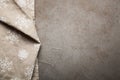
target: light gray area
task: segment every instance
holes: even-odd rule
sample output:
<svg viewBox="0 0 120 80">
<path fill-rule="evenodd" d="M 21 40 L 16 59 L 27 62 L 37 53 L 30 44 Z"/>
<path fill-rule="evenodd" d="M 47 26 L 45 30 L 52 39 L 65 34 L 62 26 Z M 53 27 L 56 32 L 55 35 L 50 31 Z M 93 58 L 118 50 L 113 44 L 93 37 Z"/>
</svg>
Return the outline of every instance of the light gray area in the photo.
<svg viewBox="0 0 120 80">
<path fill-rule="evenodd" d="M 40 67 L 40 80 L 120 80 L 120 0 L 36 0 L 36 23 L 38 34 L 40 38 L 42 45 L 39 57 Z"/>
</svg>

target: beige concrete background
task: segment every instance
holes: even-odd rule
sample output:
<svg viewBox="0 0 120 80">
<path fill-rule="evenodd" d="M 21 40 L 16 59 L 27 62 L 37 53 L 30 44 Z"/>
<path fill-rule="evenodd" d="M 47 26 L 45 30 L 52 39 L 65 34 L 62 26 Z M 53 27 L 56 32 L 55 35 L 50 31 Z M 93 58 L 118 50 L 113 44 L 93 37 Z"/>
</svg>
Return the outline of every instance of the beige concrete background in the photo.
<svg viewBox="0 0 120 80">
<path fill-rule="evenodd" d="M 40 80 L 120 80 L 120 0 L 36 0 L 36 23 L 37 29 L 42 45 L 39 57 L 40 69 Z"/>
</svg>

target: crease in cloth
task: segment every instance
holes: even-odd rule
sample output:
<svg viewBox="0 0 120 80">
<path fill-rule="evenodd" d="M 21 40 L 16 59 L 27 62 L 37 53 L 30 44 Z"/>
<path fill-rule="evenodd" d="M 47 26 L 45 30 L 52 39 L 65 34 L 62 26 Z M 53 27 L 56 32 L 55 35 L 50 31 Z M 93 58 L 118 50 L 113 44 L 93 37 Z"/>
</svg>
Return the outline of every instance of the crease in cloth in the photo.
<svg viewBox="0 0 120 80">
<path fill-rule="evenodd" d="M 39 79 L 38 70 L 38 62 L 37 57 L 40 46 L 40 41 L 37 34 L 35 26 L 34 16 L 34 0 L 0 0 L 0 37 L 0 58 L 0 80 L 37 80 Z"/>
</svg>

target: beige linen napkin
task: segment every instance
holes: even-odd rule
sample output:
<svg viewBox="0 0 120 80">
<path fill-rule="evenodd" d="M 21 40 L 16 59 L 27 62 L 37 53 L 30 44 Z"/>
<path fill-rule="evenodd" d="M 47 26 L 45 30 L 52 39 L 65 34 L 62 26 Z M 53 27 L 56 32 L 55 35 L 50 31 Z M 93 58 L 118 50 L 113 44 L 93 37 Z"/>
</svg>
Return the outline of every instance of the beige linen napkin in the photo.
<svg viewBox="0 0 120 80">
<path fill-rule="evenodd" d="M 36 60 L 38 52 L 40 46 L 40 42 L 36 32 L 35 24 L 34 19 L 34 0 L 0 0 L 0 80 L 38 80 L 38 61 Z M 36 67 L 35 65 L 36 63 Z"/>
</svg>

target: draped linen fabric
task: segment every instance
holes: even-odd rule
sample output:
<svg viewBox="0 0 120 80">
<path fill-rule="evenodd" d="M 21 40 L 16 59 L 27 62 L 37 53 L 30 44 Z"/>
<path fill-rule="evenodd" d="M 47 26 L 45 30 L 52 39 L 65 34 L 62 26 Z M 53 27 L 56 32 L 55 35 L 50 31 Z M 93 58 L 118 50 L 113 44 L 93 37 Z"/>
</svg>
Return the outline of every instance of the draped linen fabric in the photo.
<svg viewBox="0 0 120 80">
<path fill-rule="evenodd" d="M 34 7 L 34 0 L 0 0 L 0 80 L 38 80 L 38 63 L 37 58 L 36 60 L 38 54 L 37 54 L 39 50 L 40 44 L 40 42 L 36 32 L 35 24 Z"/>
</svg>

